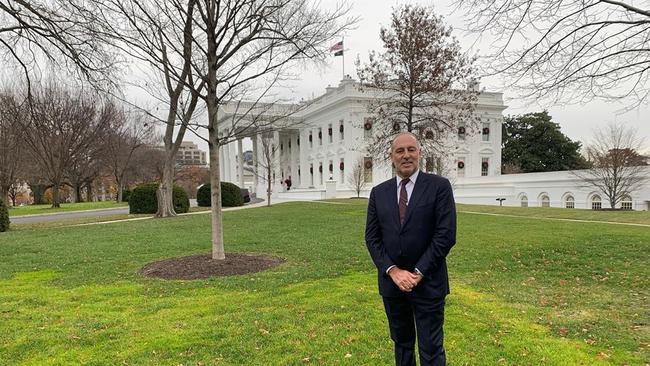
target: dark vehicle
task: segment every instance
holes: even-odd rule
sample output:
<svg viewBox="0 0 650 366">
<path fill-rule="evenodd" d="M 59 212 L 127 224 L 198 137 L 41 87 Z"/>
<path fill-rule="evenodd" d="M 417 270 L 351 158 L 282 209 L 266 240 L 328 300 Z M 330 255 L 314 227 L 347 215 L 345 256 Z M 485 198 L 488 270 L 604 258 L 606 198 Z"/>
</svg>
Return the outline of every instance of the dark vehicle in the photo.
<svg viewBox="0 0 650 366">
<path fill-rule="evenodd" d="M 250 201 L 250 195 L 248 189 L 244 188 L 240 188 L 242 198 L 244 203 L 249 203 Z"/>
</svg>

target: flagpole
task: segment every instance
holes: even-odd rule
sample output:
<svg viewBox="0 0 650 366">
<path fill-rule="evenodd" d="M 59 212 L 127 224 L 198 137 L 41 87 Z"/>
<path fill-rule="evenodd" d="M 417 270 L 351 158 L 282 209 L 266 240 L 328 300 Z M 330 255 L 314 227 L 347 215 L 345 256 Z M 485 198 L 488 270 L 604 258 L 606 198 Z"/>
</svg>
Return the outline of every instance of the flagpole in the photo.
<svg viewBox="0 0 650 366">
<path fill-rule="evenodd" d="M 341 41 L 343 46 L 342 52 L 342 71 L 343 75 L 342 80 L 345 79 L 345 53 L 346 53 L 344 48 L 345 46 L 344 40 L 344 36 L 343 36 Z"/>
</svg>

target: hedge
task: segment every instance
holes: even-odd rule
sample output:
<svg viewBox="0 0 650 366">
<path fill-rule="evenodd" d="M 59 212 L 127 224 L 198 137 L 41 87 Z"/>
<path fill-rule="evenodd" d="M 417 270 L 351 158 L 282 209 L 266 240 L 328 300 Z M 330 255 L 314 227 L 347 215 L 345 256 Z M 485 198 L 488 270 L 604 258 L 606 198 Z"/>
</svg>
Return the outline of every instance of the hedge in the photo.
<svg viewBox="0 0 650 366">
<path fill-rule="evenodd" d="M 0 199 L 0 232 L 3 232 L 8 230 L 9 228 L 10 220 L 9 218 L 8 209 L 4 201 L 5 200 Z"/>
<path fill-rule="evenodd" d="M 157 195 L 156 193 L 160 184 L 155 182 L 139 185 L 131 191 L 129 199 L 129 214 L 155 214 L 158 208 Z M 173 190 L 173 202 L 175 213 L 185 213 L 189 211 L 189 199 L 187 194 L 181 187 L 174 185 Z"/>
<path fill-rule="evenodd" d="M 222 207 L 230 207 L 241 206 L 244 204 L 240 188 L 235 184 L 228 182 L 221 182 L 221 195 Z M 211 204 L 211 193 L 210 184 L 203 184 L 197 192 L 197 205 L 203 207 L 209 207 Z"/>
</svg>

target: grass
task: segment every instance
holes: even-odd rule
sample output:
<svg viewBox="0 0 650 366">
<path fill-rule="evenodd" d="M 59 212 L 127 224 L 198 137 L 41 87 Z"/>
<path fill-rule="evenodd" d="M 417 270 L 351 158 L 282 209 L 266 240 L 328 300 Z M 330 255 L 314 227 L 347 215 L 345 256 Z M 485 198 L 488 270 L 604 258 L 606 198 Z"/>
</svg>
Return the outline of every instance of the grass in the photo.
<svg viewBox="0 0 650 366">
<path fill-rule="evenodd" d="M 9 213 L 10 217 L 13 217 L 29 215 L 36 215 L 58 213 L 62 212 L 79 211 L 113 208 L 123 207 L 127 207 L 129 203 L 123 202 L 117 203 L 113 201 L 101 201 L 97 202 L 66 203 L 61 203 L 61 208 L 52 208 L 51 204 L 18 206 L 14 207 L 9 207 Z"/>
<path fill-rule="evenodd" d="M 607 221 L 614 222 L 645 224 L 650 225 L 650 212 L 646 211 L 602 211 L 578 209 L 555 208 L 529 207 L 525 208 L 504 206 L 504 207 L 485 205 L 468 205 L 458 204 L 458 211 L 489 213 L 530 217 L 533 218 L 557 218 L 575 220 Z"/>
<path fill-rule="evenodd" d="M 266 273 L 198 281 L 166 281 L 142 278 L 136 273 L 144 264 L 158 259 L 208 252 L 210 238 L 209 215 L 194 215 L 167 219 L 67 228 L 23 228 L 0 234 L 0 363 L 18 364 L 241 365 L 386 365 L 392 363 L 392 348 L 376 284 L 375 272 L 363 243 L 365 201 L 347 200 L 344 204 L 294 203 L 224 213 L 226 251 L 275 254 L 287 258 L 287 264 Z M 447 299 L 446 343 L 449 365 L 642 365 L 650 360 L 649 297 L 650 230 L 643 227 L 503 217 L 459 213 L 458 243 L 448 258 L 452 293 Z M 527 214 L 526 209 L 514 209 L 511 214 Z M 476 211 L 477 207 L 463 206 L 458 210 Z"/>
</svg>

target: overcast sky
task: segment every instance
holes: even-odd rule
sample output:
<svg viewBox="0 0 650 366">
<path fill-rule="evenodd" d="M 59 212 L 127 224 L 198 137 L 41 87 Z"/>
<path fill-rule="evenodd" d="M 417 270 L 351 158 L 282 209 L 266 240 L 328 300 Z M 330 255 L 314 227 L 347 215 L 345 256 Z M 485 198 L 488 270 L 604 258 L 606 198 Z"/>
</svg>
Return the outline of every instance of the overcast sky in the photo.
<svg viewBox="0 0 650 366">
<path fill-rule="evenodd" d="M 603 126 L 612 121 L 624 122 L 638 129 L 640 135 L 648 138 L 650 134 L 650 107 L 646 105 L 626 113 L 621 112 L 626 102 L 615 103 L 596 100 L 586 104 L 572 104 L 570 100 L 562 105 L 543 104 L 535 102 L 524 103 L 511 91 L 503 89 L 499 76 L 481 80 L 481 86 L 487 90 L 503 92 L 507 108 L 503 114 L 520 114 L 548 109 L 554 121 L 560 124 L 562 131 L 572 139 L 582 141 L 584 145 L 591 139 L 593 128 Z M 391 0 L 384 1 L 370 0 L 351 1 L 353 15 L 361 18 L 356 28 L 345 35 L 345 73 L 357 78 L 354 62 L 359 54 L 362 61 L 367 60 L 368 50 L 382 50 L 379 35 L 380 27 L 389 25 L 391 11 L 393 6 L 408 2 Z M 306 99 L 323 94 L 328 85 L 336 86 L 342 78 L 342 57 L 332 57 L 324 67 L 295 70 L 300 76 L 300 80 L 295 81 L 292 89 L 295 100 Z M 463 32 L 465 14 L 458 11 L 454 12 L 450 0 L 432 1 L 417 1 L 422 4 L 434 4 L 434 10 L 445 17 L 446 23 L 454 28 L 454 34 L 459 40 L 464 49 L 481 54 L 481 50 L 490 50 L 489 42 L 476 42 L 476 36 Z M 326 7 L 334 6 L 338 2 L 334 0 L 322 0 L 322 5 Z M 206 144 L 200 143 L 201 148 L 206 149 Z M 649 147 L 650 141 L 646 141 L 646 146 Z"/>
<path fill-rule="evenodd" d="M 639 129 L 639 133 L 646 137 L 650 136 L 650 109 L 647 104 L 628 113 L 619 112 L 626 104 L 600 101 L 594 101 L 584 105 L 574 104 L 569 101 L 564 105 L 557 105 L 522 102 L 511 92 L 502 88 L 498 77 L 481 80 L 481 86 L 490 91 L 500 91 L 504 93 L 505 102 L 509 107 L 504 111 L 504 115 L 539 111 L 545 108 L 549 110 L 555 122 L 560 124 L 563 132 L 572 139 L 586 142 L 591 139 L 593 126 L 602 126 L 611 121 L 623 121 Z M 379 39 L 380 26 L 389 26 L 391 7 L 408 1 L 392 1 L 358 0 L 351 2 L 353 15 L 362 17 L 356 29 L 351 31 L 345 36 L 345 73 L 356 77 L 354 63 L 358 54 L 362 61 L 367 60 L 368 50 L 381 50 L 381 43 Z M 302 80 L 296 83 L 295 93 L 306 98 L 322 94 L 328 84 L 337 85 L 342 76 L 342 57 L 332 57 L 328 67 L 323 69 L 314 68 L 302 73 Z M 434 2 L 418 1 L 422 4 L 433 4 L 437 13 L 444 15 L 446 22 L 454 28 L 454 35 L 459 39 L 464 50 L 468 50 L 475 42 L 476 36 L 463 33 L 465 13 L 453 12 L 450 0 L 439 0 Z M 489 51 L 490 43 L 476 43 L 474 51 L 481 53 L 481 49 Z M 325 1 L 324 4 L 332 4 L 336 1 Z"/>
</svg>

